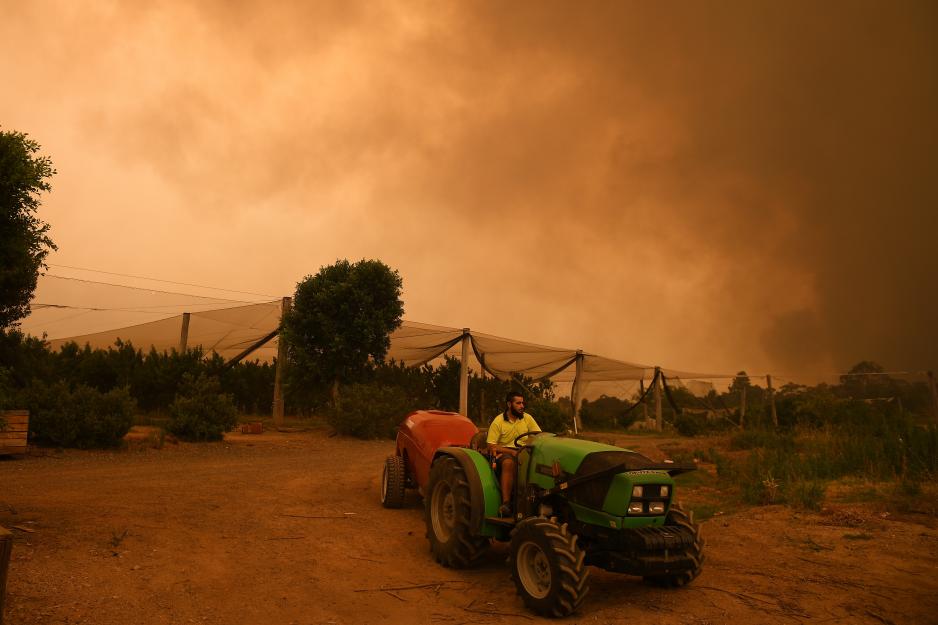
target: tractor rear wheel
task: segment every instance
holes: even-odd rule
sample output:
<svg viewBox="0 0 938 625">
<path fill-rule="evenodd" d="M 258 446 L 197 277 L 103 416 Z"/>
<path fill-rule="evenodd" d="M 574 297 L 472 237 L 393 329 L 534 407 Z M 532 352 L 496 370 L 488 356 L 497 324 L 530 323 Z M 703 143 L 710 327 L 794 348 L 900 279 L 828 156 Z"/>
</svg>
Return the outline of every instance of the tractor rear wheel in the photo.
<svg viewBox="0 0 938 625">
<path fill-rule="evenodd" d="M 393 455 L 387 457 L 385 463 L 382 474 L 381 485 L 381 500 L 384 507 L 389 508 L 399 508 L 403 506 L 405 497 L 406 475 L 406 466 L 403 458 L 399 456 Z"/>
<path fill-rule="evenodd" d="M 577 545 L 577 536 L 569 532 L 566 524 L 558 525 L 556 520 L 543 517 L 532 517 L 519 522 L 512 534 L 510 549 L 512 575 L 517 591 L 528 608 L 543 616 L 562 617 L 574 612 L 588 592 L 589 572 L 585 565 L 585 554 Z"/>
<path fill-rule="evenodd" d="M 698 576 L 702 568 L 704 557 L 703 549 L 704 541 L 700 532 L 700 526 L 693 519 L 693 513 L 687 512 L 677 503 L 671 505 L 663 526 L 677 527 L 691 532 L 694 537 L 693 544 L 684 550 L 683 554 L 691 563 L 691 567 L 661 575 L 643 577 L 643 581 L 651 585 L 670 588 L 685 586 Z"/>
<path fill-rule="evenodd" d="M 488 545 L 488 538 L 472 534 L 471 526 L 471 499 L 468 480 L 465 471 L 455 459 L 445 455 L 432 464 L 428 485 L 425 514 L 427 533 L 433 554 L 438 562 L 445 566 L 455 568 L 465 568 L 471 565 L 482 553 Z"/>
</svg>

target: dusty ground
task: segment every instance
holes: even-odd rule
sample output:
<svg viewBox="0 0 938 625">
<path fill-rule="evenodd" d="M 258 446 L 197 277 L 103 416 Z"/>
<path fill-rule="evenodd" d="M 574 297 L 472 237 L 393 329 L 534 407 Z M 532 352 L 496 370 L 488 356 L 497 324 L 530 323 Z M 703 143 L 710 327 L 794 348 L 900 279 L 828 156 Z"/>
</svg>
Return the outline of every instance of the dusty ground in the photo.
<svg viewBox="0 0 938 625">
<path fill-rule="evenodd" d="M 379 471 L 394 443 L 329 438 L 324 431 L 231 436 L 222 443 L 107 452 L 74 451 L 0 461 L 0 525 L 18 526 L 7 586 L 6 624 L 100 623 L 109 625 L 173 623 L 244 624 L 393 623 L 455 625 L 462 623 L 492 624 L 534 621 L 512 589 L 503 548 L 496 548 L 475 570 L 445 570 L 431 561 L 418 499 L 402 510 L 384 510 L 378 500 Z M 938 531 L 931 516 L 882 515 L 882 507 L 866 506 L 824 515 L 797 513 L 783 507 L 755 508 L 715 516 L 703 524 L 708 553 L 704 572 L 689 588 L 669 591 L 646 587 L 637 579 L 593 570 L 591 595 L 569 623 L 786 623 L 917 624 L 938 623 Z M 653 455 L 658 441 L 644 437 L 631 442 Z"/>
</svg>

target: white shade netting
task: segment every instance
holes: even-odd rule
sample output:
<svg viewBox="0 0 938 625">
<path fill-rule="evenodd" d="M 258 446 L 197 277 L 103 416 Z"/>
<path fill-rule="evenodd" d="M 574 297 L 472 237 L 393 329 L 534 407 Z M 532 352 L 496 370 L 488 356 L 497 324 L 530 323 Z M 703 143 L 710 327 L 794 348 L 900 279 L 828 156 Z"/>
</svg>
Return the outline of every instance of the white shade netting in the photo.
<svg viewBox="0 0 938 625">
<path fill-rule="evenodd" d="M 214 352 L 227 360 L 244 357 L 250 360 L 272 361 L 277 355 L 277 335 L 282 307 L 281 300 L 248 303 L 223 299 L 49 276 L 43 276 L 30 316 L 21 324 L 24 331 L 35 336 L 45 336 L 53 350 L 70 341 L 96 348 L 108 348 L 120 340 L 145 351 L 154 348 L 159 352 L 181 347 L 185 316 L 188 320 L 185 345 L 189 348 L 201 347 L 207 354 Z M 655 367 L 582 352 L 575 349 L 541 345 L 468 330 L 405 320 L 392 334 L 387 359 L 410 366 L 418 366 L 446 355 L 461 357 L 463 337 L 469 337 L 468 353 L 469 367 L 505 380 L 520 376 L 536 379 L 549 378 L 563 386 L 571 384 L 579 372 L 578 383 L 582 391 L 586 384 L 601 383 L 630 392 L 653 378 Z M 696 393 L 713 387 L 701 380 L 727 377 L 723 374 L 704 374 L 662 369 L 666 377 Z"/>
</svg>

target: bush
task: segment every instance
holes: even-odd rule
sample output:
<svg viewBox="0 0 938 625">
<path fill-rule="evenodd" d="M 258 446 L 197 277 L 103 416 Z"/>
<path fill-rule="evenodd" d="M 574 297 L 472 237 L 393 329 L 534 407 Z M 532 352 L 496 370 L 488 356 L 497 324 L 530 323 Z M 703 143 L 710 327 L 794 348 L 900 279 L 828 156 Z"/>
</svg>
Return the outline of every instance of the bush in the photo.
<svg viewBox="0 0 938 625">
<path fill-rule="evenodd" d="M 416 408 L 411 398 L 399 387 L 371 383 L 363 384 L 359 383 L 343 387 L 337 407 L 328 413 L 328 422 L 340 434 L 366 439 L 381 438 L 394 438 L 398 426 L 407 414 Z"/>
<path fill-rule="evenodd" d="M 30 412 L 30 438 L 35 442 L 64 447 L 88 448 L 117 446 L 132 426 L 136 404 L 126 387 L 115 388 L 105 393 L 84 385 L 77 385 L 73 391 L 62 381 L 50 386 L 36 380 L 24 393 L 24 401 Z"/>
<path fill-rule="evenodd" d="M 705 433 L 708 429 L 708 423 L 705 415 L 685 411 L 674 417 L 673 424 L 679 433 L 684 436 L 693 437 Z"/>
<path fill-rule="evenodd" d="M 627 428 L 637 419 L 639 412 L 635 409 L 629 410 L 634 404 L 612 396 L 602 395 L 593 401 L 583 400 L 580 413 L 584 427 L 605 429 L 618 428 Z"/>
<path fill-rule="evenodd" d="M 190 374 L 184 374 L 181 388 L 170 407 L 170 420 L 168 426 L 169 431 L 183 440 L 194 441 L 218 440 L 236 424 L 237 411 L 231 396 L 222 392 L 219 379 L 202 374 L 195 378 Z"/>
<path fill-rule="evenodd" d="M 746 450 L 755 448 L 778 449 L 794 450 L 794 440 L 791 435 L 782 433 L 782 434 L 767 430 L 756 429 L 738 432 L 730 437 L 729 446 L 730 450 Z"/>
<path fill-rule="evenodd" d="M 525 411 L 532 415 L 539 426 L 544 431 L 561 434 L 572 428 L 572 418 L 558 403 L 545 399 L 534 397 L 529 400 Z"/>
<path fill-rule="evenodd" d="M 824 499 L 826 487 L 823 481 L 819 480 L 793 479 L 785 488 L 785 501 L 792 506 L 802 508 L 813 510 L 820 510 L 822 504 Z"/>
</svg>

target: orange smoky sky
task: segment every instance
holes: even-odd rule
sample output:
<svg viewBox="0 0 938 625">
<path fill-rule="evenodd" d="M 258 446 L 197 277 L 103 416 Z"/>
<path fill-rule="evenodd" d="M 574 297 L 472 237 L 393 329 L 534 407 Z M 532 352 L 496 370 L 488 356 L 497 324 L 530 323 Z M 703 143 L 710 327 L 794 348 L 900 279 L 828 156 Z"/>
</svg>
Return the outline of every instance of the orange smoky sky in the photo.
<svg viewBox="0 0 938 625">
<path fill-rule="evenodd" d="M 402 273 L 407 318 L 689 370 L 798 373 L 843 370 L 864 358 L 902 369 L 938 367 L 938 4 L 931 2 L 250 2 L 2 2 L 0 26 L 0 125 L 31 134 L 59 170 L 41 211 L 59 248 L 50 262 L 277 295 L 290 295 L 297 281 L 339 258 L 379 258 Z"/>
</svg>

